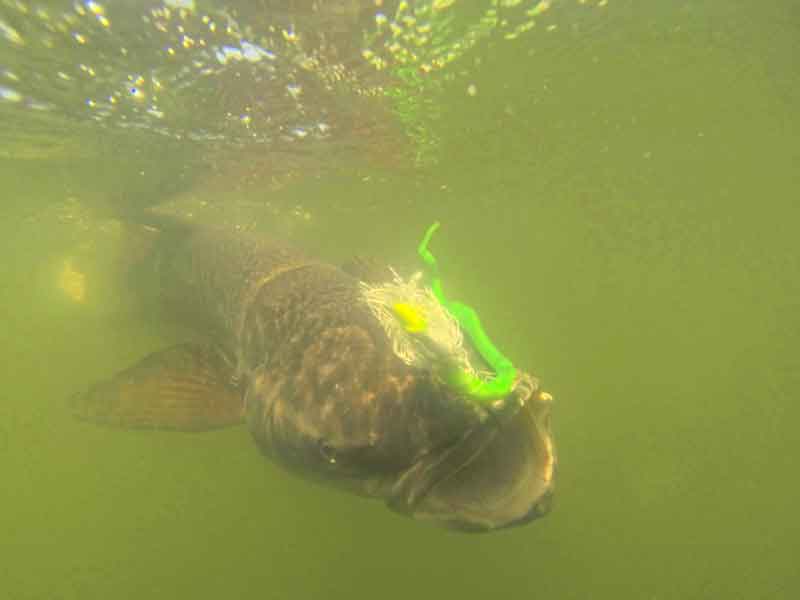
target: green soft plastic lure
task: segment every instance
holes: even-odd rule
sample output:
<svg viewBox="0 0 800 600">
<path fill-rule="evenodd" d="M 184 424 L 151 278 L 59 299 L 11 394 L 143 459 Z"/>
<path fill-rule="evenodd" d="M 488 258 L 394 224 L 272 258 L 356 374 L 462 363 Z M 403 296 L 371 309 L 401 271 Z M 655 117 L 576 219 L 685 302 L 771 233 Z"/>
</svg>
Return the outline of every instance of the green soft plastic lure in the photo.
<svg viewBox="0 0 800 600">
<path fill-rule="evenodd" d="M 513 390 L 518 372 L 509 359 L 502 354 L 487 336 L 474 309 L 462 303 L 448 300 L 444 294 L 437 261 L 428 248 L 431 238 L 441 224 L 437 222 L 430 226 L 418 248 L 418 252 L 425 265 L 430 282 L 432 292 L 439 303 L 453 316 L 478 352 L 496 374 L 492 379 L 484 380 L 455 365 L 444 356 L 440 357 L 444 365 L 443 376 L 445 383 L 478 400 L 488 402 L 505 397 Z M 425 328 L 425 319 L 419 310 L 408 304 L 398 304 L 393 307 L 395 313 L 410 333 L 424 336 Z"/>
</svg>

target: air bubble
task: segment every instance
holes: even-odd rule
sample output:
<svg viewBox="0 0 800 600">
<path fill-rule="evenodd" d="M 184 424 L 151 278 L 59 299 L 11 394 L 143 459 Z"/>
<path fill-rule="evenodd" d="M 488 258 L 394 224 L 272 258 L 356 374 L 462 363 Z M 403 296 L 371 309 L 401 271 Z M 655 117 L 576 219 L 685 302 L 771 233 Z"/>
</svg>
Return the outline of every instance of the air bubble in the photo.
<svg viewBox="0 0 800 600">
<path fill-rule="evenodd" d="M 24 45 L 24 40 L 20 34 L 13 28 L 2 21 L 0 21 L 0 34 L 8 41 L 15 45 L 20 46 Z"/>
<path fill-rule="evenodd" d="M 16 103 L 22 101 L 22 95 L 15 90 L 11 88 L 3 86 L 0 86 L 0 100 Z"/>
</svg>

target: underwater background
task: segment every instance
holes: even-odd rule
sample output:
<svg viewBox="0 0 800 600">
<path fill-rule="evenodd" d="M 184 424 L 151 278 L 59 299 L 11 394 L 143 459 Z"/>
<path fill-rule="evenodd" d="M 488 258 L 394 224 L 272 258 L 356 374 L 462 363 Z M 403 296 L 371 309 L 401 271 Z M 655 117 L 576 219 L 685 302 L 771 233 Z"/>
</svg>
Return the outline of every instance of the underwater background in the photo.
<svg viewBox="0 0 800 600">
<path fill-rule="evenodd" d="M 791 599 L 800 595 L 797 559 L 800 360 L 800 110 L 800 10 L 795 2 L 633 0 L 333 2 L 55 2 L 0 1 L 0 308 L 0 597 L 14 600 L 164 598 L 437 598 Z M 487 535 L 462 535 L 396 516 L 380 505 L 297 479 L 262 459 L 243 427 L 202 434 L 112 430 L 76 422 L 65 405 L 71 395 L 179 338 L 181 333 L 138 312 L 113 287 L 113 267 L 129 253 L 115 211 L 158 204 L 192 218 L 280 235 L 334 262 L 358 253 L 413 265 L 415 246 L 431 221 L 443 222 L 435 244 L 450 294 L 474 306 L 499 347 L 555 396 L 554 421 L 559 461 L 554 512 L 530 525 Z"/>
</svg>

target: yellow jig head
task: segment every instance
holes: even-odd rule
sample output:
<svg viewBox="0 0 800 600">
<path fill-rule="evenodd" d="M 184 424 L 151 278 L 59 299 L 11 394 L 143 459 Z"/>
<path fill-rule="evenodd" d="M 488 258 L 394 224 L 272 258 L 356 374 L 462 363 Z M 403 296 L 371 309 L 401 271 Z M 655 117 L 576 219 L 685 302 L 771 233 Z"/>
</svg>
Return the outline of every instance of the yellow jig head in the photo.
<svg viewBox="0 0 800 600">
<path fill-rule="evenodd" d="M 410 333 L 421 333 L 425 331 L 427 327 L 427 322 L 421 309 L 413 305 L 406 303 L 396 303 L 393 307 L 394 313 L 403 324 L 406 330 Z"/>
</svg>

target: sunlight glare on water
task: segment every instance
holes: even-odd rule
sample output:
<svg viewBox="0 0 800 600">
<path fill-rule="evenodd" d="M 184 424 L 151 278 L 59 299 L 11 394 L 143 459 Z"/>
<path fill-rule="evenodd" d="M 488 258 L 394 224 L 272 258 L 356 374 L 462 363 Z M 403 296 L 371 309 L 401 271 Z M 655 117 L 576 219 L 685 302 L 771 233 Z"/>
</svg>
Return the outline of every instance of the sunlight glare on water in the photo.
<svg viewBox="0 0 800 600">
<path fill-rule="evenodd" d="M 498 35 L 512 40 L 532 28 L 540 19 L 545 27 L 552 3 L 486 2 L 484 6 L 430 0 L 391 2 L 344 0 L 327 3 L 244 2 L 229 5 L 203 2 L 54 2 L 42 4 L 5 0 L 0 5 L 0 65 L 0 108 L 5 112 L 42 111 L 76 122 L 92 121 L 103 127 L 139 129 L 179 139 L 236 144 L 282 145 L 312 143 L 370 132 L 373 140 L 391 112 L 401 116 L 422 153 L 431 140 L 425 139 L 425 107 L 434 107 L 436 91 L 446 77 L 454 77 L 476 45 Z"/>
</svg>

